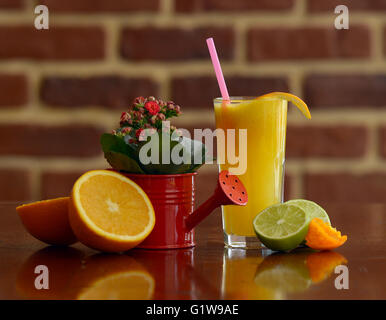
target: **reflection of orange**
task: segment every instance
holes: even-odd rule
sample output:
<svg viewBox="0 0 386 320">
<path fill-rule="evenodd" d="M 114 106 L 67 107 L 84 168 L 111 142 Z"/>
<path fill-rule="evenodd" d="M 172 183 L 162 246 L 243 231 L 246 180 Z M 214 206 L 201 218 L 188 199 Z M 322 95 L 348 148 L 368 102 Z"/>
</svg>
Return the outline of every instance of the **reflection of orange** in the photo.
<svg viewBox="0 0 386 320">
<path fill-rule="evenodd" d="M 151 299 L 154 292 L 155 283 L 153 278 L 144 267 L 131 257 L 124 255 L 117 255 L 97 254 L 86 259 L 81 270 L 74 277 L 71 285 L 74 289 L 74 298 L 82 300 L 107 300 L 111 299 L 126 300 L 131 300 L 135 299 L 142 300 Z"/>
<path fill-rule="evenodd" d="M 347 236 L 345 235 L 342 236 L 340 231 L 338 231 L 322 220 L 318 218 L 314 218 L 310 221 L 308 232 L 306 236 L 306 245 L 312 249 L 321 250 L 331 250 L 336 248 L 344 244 L 347 240 Z"/>
<path fill-rule="evenodd" d="M 46 243 L 56 245 L 69 245 L 78 241 L 71 229 L 68 218 L 68 209 L 69 197 L 64 197 L 55 199 L 40 201 L 19 206 L 16 209 L 24 225 L 30 234 L 36 238 Z"/>
<path fill-rule="evenodd" d="M 307 257 L 307 265 L 309 269 L 311 279 L 312 279 L 313 283 L 317 283 L 322 281 L 328 277 L 333 271 L 337 265 L 346 264 L 347 262 L 344 256 L 336 252 L 330 251 L 324 251 L 322 252 L 316 252 L 312 254 Z"/>
<path fill-rule="evenodd" d="M 82 175 L 75 183 L 71 195 L 69 215 L 71 227 L 78 238 L 83 244 L 98 250 L 110 252 L 114 252 L 125 251 L 137 245 L 141 242 L 149 235 L 153 228 L 155 223 L 155 216 L 153 207 L 149 199 L 143 190 L 136 184 L 128 178 L 114 171 L 102 170 L 93 170 Z"/>
<path fill-rule="evenodd" d="M 69 283 L 75 272 L 81 268 L 81 262 L 83 255 L 82 251 L 69 247 L 46 247 L 30 256 L 23 264 L 18 273 L 16 284 L 18 290 L 22 296 L 28 299 L 67 299 L 71 296 L 68 295 Z M 49 289 L 41 289 L 39 290 L 35 288 L 35 279 L 40 275 L 34 273 L 35 269 L 37 265 L 43 265 L 47 266 L 49 273 Z"/>
</svg>

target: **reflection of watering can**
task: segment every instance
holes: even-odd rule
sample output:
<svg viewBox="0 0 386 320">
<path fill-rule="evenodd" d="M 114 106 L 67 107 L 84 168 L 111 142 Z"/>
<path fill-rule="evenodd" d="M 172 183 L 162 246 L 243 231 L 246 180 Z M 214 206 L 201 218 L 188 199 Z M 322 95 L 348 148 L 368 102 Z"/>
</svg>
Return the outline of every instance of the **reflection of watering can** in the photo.
<svg viewBox="0 0 386 320">
<path fill-rule="evenodd" d="M 156 224 L 152 232 L 139 247 L 143 248 L 158 249 L 165 249 L 191 247 L 195 245 L 193 228 L 198 224 L 216 208 L 221 205 L 246 205 L 248 200 L 247 191 L 238 177 L 229 173 L 228 171 L 220 171 L 217 187 L 212 196 L 202 204 L 194 211 L 195 181 L 196 173 L 161 175 L 125 174 L 124 175 L 134 181 L 145 191 L 152 203 L 155 211 L 156 219 Z"/>
<path fill-rule="evenodd" d="M 153 299 L 171 300 L 176 299 L 213 299 L 219 297 L 219 291 L 213 283 L 213 279 L 209 279 L 202 274 L 195 266 L 195 261 L 194 248 L 188 248 L 177 250 L 134 250 L 130 252 L 130 256 L 143 265 L 150 272 L 156 283 L 156 288 Z"/>
</svg>

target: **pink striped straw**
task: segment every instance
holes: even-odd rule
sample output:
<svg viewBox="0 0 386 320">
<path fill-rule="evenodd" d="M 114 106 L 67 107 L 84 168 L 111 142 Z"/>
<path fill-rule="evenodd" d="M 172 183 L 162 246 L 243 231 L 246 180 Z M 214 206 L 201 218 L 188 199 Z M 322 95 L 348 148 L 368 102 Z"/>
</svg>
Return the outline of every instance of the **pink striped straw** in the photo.
<svg viewBox="0 0 386 320">
<path fill-rule="evenodd" d="M 214 38 L 208 38 L 206 40 L 209 51 L 214 69 L 218 83 L 223 100 L 227 100 L 228 101 L 230 100 L 229 96 L 224 77 L 222 71 L 220 63 L 218 57 L 213 39 Z"/>
</svg>

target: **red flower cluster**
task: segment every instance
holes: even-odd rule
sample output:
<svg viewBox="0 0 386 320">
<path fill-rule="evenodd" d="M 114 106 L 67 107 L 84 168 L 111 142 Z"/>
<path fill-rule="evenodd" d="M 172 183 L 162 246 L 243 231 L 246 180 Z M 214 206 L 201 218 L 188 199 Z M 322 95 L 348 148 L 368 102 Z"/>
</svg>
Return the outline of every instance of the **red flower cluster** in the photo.
<svg viewBox="0 0 386 320">
<path fill-rule="evenodd" d="M 144 108 L 152 115 L 158 115 L 156 114 L 160 111 L 160 107 L 157 102 L 153 101 L 149 101 L 145 103 Z"/>
<path fill-rule="evenodd" d="M 162 127 L 162 122 L 170 118 L 178 116 L 181 114 L 180 106 L 177 105 L 172 101 L 165 102 L 159 99 L 158 100 L 151 96 L 146 98 L 140 97 L 135 98 L 132 104 L 126 112 L 122 112 L 120 120 L 120 128 L 113 131 L 113 134 L 124 136 L 129 134 L 132 139 L 128 139 L 130 143 L 137 143 L 144 129 L 149 129 L 160 130 Z"/>
</svg>

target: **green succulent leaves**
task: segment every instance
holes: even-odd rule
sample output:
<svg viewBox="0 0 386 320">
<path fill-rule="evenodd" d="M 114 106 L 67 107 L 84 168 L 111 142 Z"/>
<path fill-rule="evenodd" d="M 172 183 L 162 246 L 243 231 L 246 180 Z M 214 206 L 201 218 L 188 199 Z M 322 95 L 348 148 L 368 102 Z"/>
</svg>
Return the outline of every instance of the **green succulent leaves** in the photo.
<svg viewBox="0 0 386 320">
<path fill-rule="evenodd" d="M 179 137 L 179 139 L 172 139 L 172 136 L 168 134 L 157 135 L 159 140 L 158 155 L 158 162 L 145 164 L 140 161 L 140 154 L 141 148 L 145 147 L 150 141 L 152 137 L 148 137 L 147 140 L 139 143 L 131 143 L 122 136 L 106 133 L 101 136 L 100 141 L 104 155 L 109 164 L 116 170 L 130 173 L 149 174 L 177 174 L 194 172 L 205 163 L 206 154 L 207 150 L 202 142 L 185 137 Z M 183 161 L 172 162 L 178 153 L 180 161 L 183 154 Z M 162 153 L 166 154 L 170 160 L 163 162 Z"/>
</svg>

